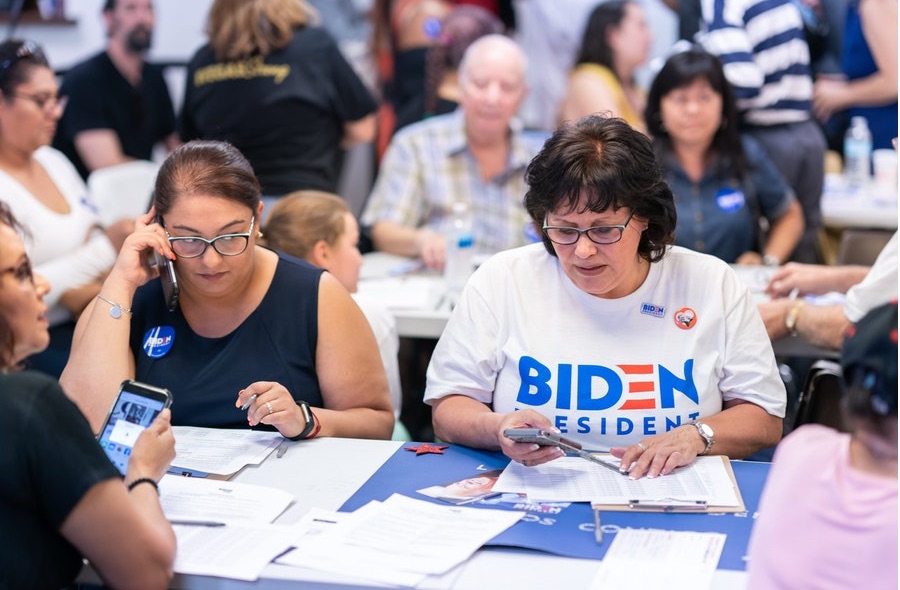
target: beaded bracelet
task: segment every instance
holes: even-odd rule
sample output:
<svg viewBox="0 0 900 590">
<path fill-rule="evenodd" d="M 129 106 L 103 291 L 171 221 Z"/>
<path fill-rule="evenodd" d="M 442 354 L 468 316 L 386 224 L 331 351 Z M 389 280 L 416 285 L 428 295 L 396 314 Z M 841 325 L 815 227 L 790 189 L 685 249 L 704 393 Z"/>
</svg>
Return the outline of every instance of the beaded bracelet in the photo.
<svg viewBox="0 0 900 590">
<path fill-rule="evenodd" d="M 126 486 L 129 492 L 133 490 L 137 486 L 143 483 L 149 484 L 153 486 L 159 496 L 159 490 L 157 482 L 151 478 L 146 477 L 135 480 Z"/>
</svg>

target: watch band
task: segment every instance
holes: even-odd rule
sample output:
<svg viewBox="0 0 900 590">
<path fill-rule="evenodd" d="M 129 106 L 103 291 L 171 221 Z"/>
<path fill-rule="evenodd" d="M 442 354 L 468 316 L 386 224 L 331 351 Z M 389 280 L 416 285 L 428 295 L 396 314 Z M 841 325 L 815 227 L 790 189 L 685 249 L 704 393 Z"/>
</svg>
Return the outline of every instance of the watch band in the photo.
<svg viewBox="0 0 900 590">
<path fill-rule="evenodd" d="M 698 420 L 693 420 L 690 424 L 694 426 L 707 445 L 700 455 L 707 455 L 714 444 L 715 440 L 715 436 L 711 427 L 707 424 Z"/>
<path fill-rule="evenodd" d="M 298 435 L 291 437 L 285 437 L 291 440 L 297 441 L 315 437 L 318 433 L 321 426 L 307 401 L 303 400 L 295 400 L 295 402 L 300 408 L 305 420 L 304 428 Z"/>
</svg>

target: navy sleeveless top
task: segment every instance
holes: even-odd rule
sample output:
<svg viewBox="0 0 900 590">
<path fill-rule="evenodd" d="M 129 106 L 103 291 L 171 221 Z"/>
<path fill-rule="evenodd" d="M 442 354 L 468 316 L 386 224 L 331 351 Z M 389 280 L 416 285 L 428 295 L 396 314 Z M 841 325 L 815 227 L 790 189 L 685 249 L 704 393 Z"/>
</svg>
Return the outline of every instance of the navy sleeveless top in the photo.
<svg viewBox="0 0 900 590">
<path fill-rule="evenodd" d="M 159 280 L 153 280 L 137 290 L 132 307 L 130 346 L 136 362 L 135 380 L 169 389 L 173 394 L 172 423 L 178 425 L 230 428 L 248 428 L 246 412 L 234 407 L 239 391 L 255 381 L 272 381 L 283 384 L 296 400 L 304 399 L 316 408 L 323 404 L 315 366 L 318 325 L 318 288 L 322 270 L 298 259 L 280 253 L 271 285 L 260 304 L 237 329 L 222 338 L 205 338 L 194 333 L 178 307 L 173 313 L 166 309 Z"/>
</svg>

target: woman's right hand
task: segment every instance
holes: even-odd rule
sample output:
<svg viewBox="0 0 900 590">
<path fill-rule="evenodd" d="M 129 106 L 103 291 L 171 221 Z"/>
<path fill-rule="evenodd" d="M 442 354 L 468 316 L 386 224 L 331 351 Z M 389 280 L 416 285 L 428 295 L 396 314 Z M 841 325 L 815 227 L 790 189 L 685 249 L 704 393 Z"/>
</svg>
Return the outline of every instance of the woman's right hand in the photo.
<svg viewBox="0 0 900 590">
<path fill-rule="evenodd" d="M 132 450 L 125 478 L 125 482 L 132 482 L 138 479 L 148 477 L 157 482 L 165 474 L 175 456 L 175 440 L 171 424 L 171 412 L 167 407 L 156 418 L 138 437 Z"/>
<path fill-rule="evenodd" d="M 515 442 L 504 436 L 503 432 L 509 428 L 537 428 L 548 430 L 557 431 L 551 421 L 545 416 L 533 410 L 521 410 L 506 414 L 500 423 L 497 435 L 502 452 L 511 459 L 530 467 L 536 466 L 557 459 L 565 454 L 560 448 L 553 446 L 541 446 L 535 443 Z"/>
<path fill-rule="evenodd" d="M 164 230 L 156 220 L 156 210 L 152 207 L 149 212 L 135 219 L 134 230 L 124 241 L 110 276 L 114 275 L 131 284 L 136 288 L 141 286 L 158 275 L 158 270 L 150 264 L 154 252 L 171 260 L 175 260 L 175 255 L 171 248 Z"/>
</svg>

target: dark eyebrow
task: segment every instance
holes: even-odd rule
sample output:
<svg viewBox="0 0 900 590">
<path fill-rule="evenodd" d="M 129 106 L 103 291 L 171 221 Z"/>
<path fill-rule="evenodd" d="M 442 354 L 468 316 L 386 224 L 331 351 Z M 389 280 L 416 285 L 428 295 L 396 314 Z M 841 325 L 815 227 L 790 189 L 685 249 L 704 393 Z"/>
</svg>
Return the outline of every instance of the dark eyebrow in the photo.
<svg viewBox="0 0 900 590">
<path fill-rule="evenodd" d="M 189 226 L 183 225 L 174 225 L 169 227 L 172 229 L 175 229 L 186 232 L 191 232 L 195 235 L 202 235 L 201 231 L 195 228 Z M 224 231 L 233 226 L 242 224 L 248 222 L 241 220 L 235 220 L 220 227 L 217 231 L 217 235 L 221 235 Z"/>
</svg>

